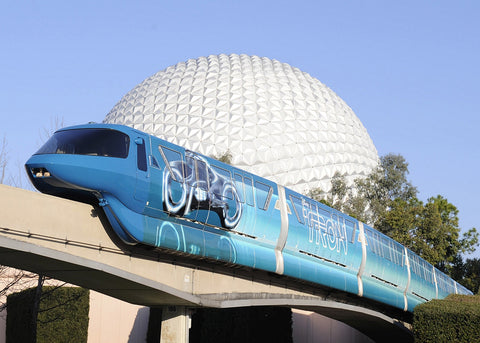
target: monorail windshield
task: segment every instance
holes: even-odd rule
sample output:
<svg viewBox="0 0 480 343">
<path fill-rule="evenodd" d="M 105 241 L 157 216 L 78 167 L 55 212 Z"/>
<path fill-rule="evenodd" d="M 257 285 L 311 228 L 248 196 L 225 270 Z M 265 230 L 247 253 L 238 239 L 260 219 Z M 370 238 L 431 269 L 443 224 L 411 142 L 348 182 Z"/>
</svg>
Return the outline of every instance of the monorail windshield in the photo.
<svg viewBox="0 0 480 343">
<path fill-rule="evenodd" d="M 77 129 L 61 131 L 56 132 L 36 153 L 36 155 L 43 154 L 70 154 L 125 158 L 128 156 L 130 139 L 129 136 L 119 131 L 108 129 L 95 129 Z"/>
</svg>

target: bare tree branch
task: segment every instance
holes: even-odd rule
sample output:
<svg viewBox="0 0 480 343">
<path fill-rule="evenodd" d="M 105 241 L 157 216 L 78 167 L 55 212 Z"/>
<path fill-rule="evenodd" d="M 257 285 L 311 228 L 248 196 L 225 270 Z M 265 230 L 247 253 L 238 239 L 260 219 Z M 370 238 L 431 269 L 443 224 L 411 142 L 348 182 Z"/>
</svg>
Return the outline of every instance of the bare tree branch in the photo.
<svg viewBox="0 0 480 343">
<path fill-rule="evenodd" d="M 49 127 L 45 127 L 41 130 L 39 135 L 40 141 L 40 146 L 44 143 L 52 136 L 54 132 L 63 127 L 64 127 L 64 117 L 55 116 L 50 118 L 50 123 Z"/>
<path fill-rule="evenodd" d="M 6 309 L 6 303 L 4 300 L 8 294 L 19 291 L 32 286 L 32 282 L 37 278 L 36 274 L 21 270 L 12 268 L 5 266 L 0 266 L 0 312 Z"/>
<path fill-rule="evenodd" d="M 5 183 L 6 179 L 7 172 L 8 154 L 7 142 L 5 134 L 4 133 L 2 140 L 0 144 L 0 184 L 1 184 Z"/>
</svg>

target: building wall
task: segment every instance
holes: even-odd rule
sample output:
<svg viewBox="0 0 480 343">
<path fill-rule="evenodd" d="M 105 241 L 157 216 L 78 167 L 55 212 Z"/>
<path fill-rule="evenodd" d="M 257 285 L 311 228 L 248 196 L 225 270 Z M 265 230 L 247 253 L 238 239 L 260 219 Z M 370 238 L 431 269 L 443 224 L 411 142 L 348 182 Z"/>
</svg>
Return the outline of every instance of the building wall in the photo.
<svg viewBox="0 0 480 343">
<path fill-rule="evenodd" d="M 354 328 L 350 327 L 343 323 L 318 314 L 313 312 L 292 309 L 293 343 L 313 343 L 317 342 L 328 343 L 336 343 L 340 342 L 345 343 L 374 343 L 374 341 Z"/>
<path fill-rule="evenodd" d="M 115 342 L 119 343 L 146 342 L 146 338 L 149 316 L 149 308 L 130 304 L 94 291 L 90 291 L 90 306 L 88 336 L 88 343 L 92 343 Z"/>
</svg>

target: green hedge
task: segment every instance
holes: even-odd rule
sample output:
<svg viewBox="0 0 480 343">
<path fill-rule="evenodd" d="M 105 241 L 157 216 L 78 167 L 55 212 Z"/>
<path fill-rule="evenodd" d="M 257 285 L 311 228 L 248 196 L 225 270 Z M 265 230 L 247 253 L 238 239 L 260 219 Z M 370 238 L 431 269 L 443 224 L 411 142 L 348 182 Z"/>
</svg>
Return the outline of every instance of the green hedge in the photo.
<svg viewBox="0 0 480 343">
<path fill-rule="evenodd" d="M 455 295 L 451 295 L 443 300 L 435 300 L 419 305 L 414 309 L 413 330 L 416 343 L 431 342 L 463 342 L 467 343 L 476 342 L 480 342 L 480 295 L 473 296 Z"/>
<path fill-rule="evenodd" d="M 33 342 L 42 343 L 60 342 L 83 343 L 87 342 L 88 330 L 89 296 L 89 290 L 76 287 L 43 287 L 42 292 L 37 320 L 37 336 L 35 339 L 31 324 L 32 312 L 35 292 L 35 288 L 31 288 L 17 293 L 12 294 L 7 297 L 7 310 L 6 343 L 29 343 Z"/>
</svg>

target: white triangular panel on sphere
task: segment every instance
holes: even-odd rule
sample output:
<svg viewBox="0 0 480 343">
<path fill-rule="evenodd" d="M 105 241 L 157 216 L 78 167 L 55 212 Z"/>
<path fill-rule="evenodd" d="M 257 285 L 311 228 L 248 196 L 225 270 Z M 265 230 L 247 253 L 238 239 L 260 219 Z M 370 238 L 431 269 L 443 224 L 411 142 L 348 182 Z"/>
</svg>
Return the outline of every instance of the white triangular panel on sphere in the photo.
<svg viewBox="0 0 480 343">
<path fill-rule="evenodd" d="M 287 64 L 264 57 L 230 54 L 220 54 L 181 62 L 151 76 L 135 87 L 120 100 L 107 115 L 104 122 L 127 125 L 207 155 L 221 155 L 229 149 L 235 165 L 303 193 L 313 188 L 329 189 L 331 177 L 338 171 L 345 176 L 348 184 L 352 184 L 355 178 L 367 175 L 378 163 L 377 151 L 365 128 L 349 106 L 330 89 L 312 76 Z"/>
</svg>

